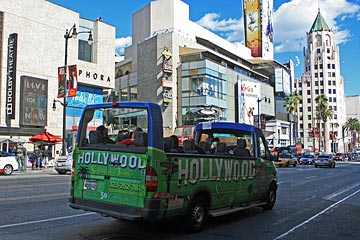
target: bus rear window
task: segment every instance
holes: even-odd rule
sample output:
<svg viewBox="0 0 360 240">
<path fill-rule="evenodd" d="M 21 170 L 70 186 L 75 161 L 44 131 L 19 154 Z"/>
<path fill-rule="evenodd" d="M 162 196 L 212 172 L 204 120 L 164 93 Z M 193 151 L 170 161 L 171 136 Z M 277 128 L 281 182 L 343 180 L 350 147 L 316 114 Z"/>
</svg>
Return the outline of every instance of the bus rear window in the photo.
<svg viewBox="0 0 360 240">
<path fill-rule="evenodd" d="M 148 117 L 147 109 L 133 108 L 121 108 L 117 106 L 107 108 L 91 109 L 85 110 L 83 114 L 83 120 L 80 131 L 79 146 L 82 147 L 101 147 L 111 146 L 112 148 L 116 148 L 124 146 L 147 147 Z"/>
</svg>

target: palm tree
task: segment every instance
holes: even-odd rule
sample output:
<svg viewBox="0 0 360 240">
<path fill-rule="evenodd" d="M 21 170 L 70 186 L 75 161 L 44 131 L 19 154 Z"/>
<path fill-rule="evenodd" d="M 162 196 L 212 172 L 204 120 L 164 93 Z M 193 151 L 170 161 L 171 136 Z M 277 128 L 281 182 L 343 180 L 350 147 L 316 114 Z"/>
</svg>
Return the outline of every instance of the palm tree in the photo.
<svg viewBox="0 0 360 240">
<path fill-rule="evenodd" d="M 299 92 L 295 92 L 287 96 L 283 104 L 283 105 L 288 113 L 294 114 L 295 112 L 295 126 L 297 126 L 296 121 L 297 123 L 298 113 L 299 112 L 297 112 L 299 104 L 302 99 L 302 97 L 297 93 Z M 291 125 L 290 127 L 290 134 L 291 132 Z M 291 141 L 291 134 L 290 136 L 290 143 Z M 296 136 L 294 137 L 297 137 L 297 133 Z"/>
<path fill-rule="evenodd" d="M 324 147 L 325 147 L 324 151 L 326 151 L 326 143 L 325 130 L 324 128 L 322 132 L 321 129 L 322 123 L 326 123 L 328 119 L 331 119 L 333 115 L 333 111 L 328 107 L 328 99 L 326 95 L 322 94 L 321 94 L 316 97 L 315 102 L 317 103 L 316 112 L 316 116 L 319 122 L 319 131 L 320 135 L 319 140 L 319 150 L 320 152 L 321 143 L 320 139 L 322 134 L 323 137 L 324 135 Z"/>
<path fill-rule="evenodd" d="M 353 133 L 358 134 L 359 134 L 360 130 L 360 121 L 356 118 L 348 118 L 343 127 L 343 143 L 344 141 L 344 135 L 345 131 L 351 133 L 351 136 Z M 353 145 L 352 148 L 354 147 Z M 350 150 L 349 148 L 348 150 Z"/>
</svg>

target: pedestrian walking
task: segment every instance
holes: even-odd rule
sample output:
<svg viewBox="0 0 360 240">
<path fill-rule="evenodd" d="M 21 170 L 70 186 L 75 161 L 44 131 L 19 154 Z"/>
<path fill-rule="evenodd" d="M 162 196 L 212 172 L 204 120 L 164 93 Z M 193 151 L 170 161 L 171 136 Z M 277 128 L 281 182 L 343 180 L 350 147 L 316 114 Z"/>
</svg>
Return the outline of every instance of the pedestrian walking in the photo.
<svg viewBox="0 0 360 240">
<path fill-rule="evenodd" d="M 37 169 L 41 169 L 42 165 L 42 153 L 40 149 L 36 146 L 35 147 L 34 154 L 36 163 L 36 167 Z"/>
<path fill-rule="evenodd" d="M 48 168 L 49 160 L 51 156 L 50 149 L 49 151 L 48 146 L 44 146 L 44 150 L 42 150 L 42 156 L 43 160 L 42 158 L 43 165 L 45 168 L 46 169 Z"/>
<path fill-rule="evenodd" d="M 15 155 L 19 166 L 19 170 L 22 171 L 26 171 L 27 164 L 26 161 L 27 151 L 25 147 L 24 147 L 22 142 L 21 141 L 15 149 Z"/>
</svg>

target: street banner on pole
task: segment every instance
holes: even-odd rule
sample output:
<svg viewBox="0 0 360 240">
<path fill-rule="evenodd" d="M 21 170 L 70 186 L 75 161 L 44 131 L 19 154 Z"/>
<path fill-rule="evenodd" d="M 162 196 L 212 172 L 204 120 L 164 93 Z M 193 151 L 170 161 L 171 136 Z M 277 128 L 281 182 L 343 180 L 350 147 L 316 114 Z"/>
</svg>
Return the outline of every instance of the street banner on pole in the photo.
<svg viewBox="0 0 360 240">
<path fill-rule="evenodd" d="M 65 95 L 65 85 L 66 73 L 64 65 L 63 67 L 58 67 L 58 91 L 57 98 L 63 98 Z"/>
<path fill-rule="evenodd" d="M 74 97 L 76 96 L 77 88 L 77 80 L 78 82 L 77 75 L 77 65 L 70 65 L 69 67 L 68 65 L 69 81 L 67 83 L 68 93 L 67 97 Z"/>
</svg>

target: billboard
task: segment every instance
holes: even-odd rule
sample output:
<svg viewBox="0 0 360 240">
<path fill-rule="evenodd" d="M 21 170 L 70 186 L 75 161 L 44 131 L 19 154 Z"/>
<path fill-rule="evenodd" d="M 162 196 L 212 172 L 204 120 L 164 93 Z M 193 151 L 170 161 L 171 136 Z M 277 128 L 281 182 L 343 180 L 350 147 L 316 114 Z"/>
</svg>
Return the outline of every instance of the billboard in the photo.
<svg viewBox="0 0 360 240">
<path fill-rule="evenodd" d="M 240 113 L 239 121 L 240 123 L 244 123 L 252 125 L 254 125 L 254 115 L 257 115 L 258 111 L 258 107 L 257 100 L 260 95 L 260 92 L 261 88 L 259 83 L 252 82 L 248 81 L 240 81 L 238 82 L 239 90 L 238 88 L 239 96 L 239 110 L 240 108 L 239 115 Z"/>
<path fill-rule="evenodd" d="M 262 58 L 270 60 L 274 60 L 274 46 L 273 42 L 274 42 L 273 20 L 273 0 L 262 0 L 262 8 L 261 6 L 262 11 L 261 15 L 262 37 Z"/>
<path fill-rule="evenodd" d="M 47 124 L 47 118 L 48 80 L 27 76 L 21 76 L 20 81 L 21 79 L 21 86 L 20 93 L 24 100 L 20 102 L 20 125 L 27 126 L 36 126 L 45 127 Z"/>
<path fill-rule="evenodd" d="M 291 86 L 290 85 L 290 77 L 289 73 L 285 70 L 281 68 L 276 68 L 275 71 L 275 91 L 278 92 L 283 92 L 287 95 L 291 94 L 290 93 Z"/>
<path fill-rule="evenodd" d="M 244 16 L 245 43 L 246 47 L 250 48 L 251 50 L 251 55 L 254 57 L 261 57 L 262 55 L 261 31 L 261 17 L 260 0 L 244 0 L 243 2 Z"/>
</svg>

